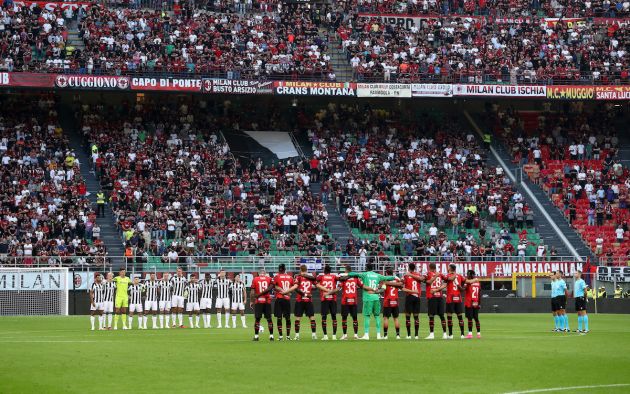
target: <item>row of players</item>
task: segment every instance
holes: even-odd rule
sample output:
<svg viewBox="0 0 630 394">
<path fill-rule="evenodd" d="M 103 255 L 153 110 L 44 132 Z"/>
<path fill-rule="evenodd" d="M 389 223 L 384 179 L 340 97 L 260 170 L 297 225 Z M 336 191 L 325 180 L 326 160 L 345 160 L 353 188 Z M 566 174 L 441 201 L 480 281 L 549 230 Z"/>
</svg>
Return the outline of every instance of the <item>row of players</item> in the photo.
<svg viewBox="0 0 630 394">
<path fill-rule="evenodd" d="M 107 273 L 105 280 L 101 274 L 96 274 L 95 280 L 90 289 L 91 317 L 91 329 L 95 330 L 95 321 L 98 321 L 98 330 L 118 329 L 118 321 L 122 319 L 122 330 L 131 329 L 133 321 L 133 316 L 138 315 L 138 329 L 147 329 L 148 316 L 152 315 L 152 329 L 179 327 L 184 328 L 183 321 L 184 304 L 189 315 L 190 328 L 200 328 L 199 322 L 201 313 L 204 328 L 211 328 L 211 313 L 213 306 L 213 291 L 217 291 L 215 305 L 218 328 L 222 328 L 222 311 L 225 315 L 225 327 L 230 328 L 230 316 L 232 320 L 231 327 L 236 327 L 239 312 L 242 326 L 246 328 L 245 312 L 246 287 L 239 274 L 235 274 L 234 280 L 227 279 L 225 271 L 221 270 L 216 278 L 212 278 L 208 272 L 200 282 L 195 274 L 188 279 L 180 267 L 172 278 L 167 272 L 159 281 L 154 273 L 150 273 L 150 278 L 141 283 L 138 277 L 131 279 L 126 276 L 126 272 L 123 268 L 115 278 L 111 272 Z"/>
<path fill-rule="evenodd" d="M 316 276 L 308 272 L 305 265 L 300 266 L 300 273 L 294 276 L 287 273 L 285 266 L 281 264 L 277 273 L 272 279 L 263 268 L 251 283 L 250 306 L 255 310 L 254 341 L 259 341 L 260 321 L 265 316 L 270 334 L 270 340 L 274 340 L 273 332 L 274 328 L 271 313 L 272 298 L 275 298 L 274 311 L 279 341 L 283 339 L 283 325 L 286 340 L 291 340 L 291 293 L 297 293 L 294 308 L 295 340 L 299 340 L 302 316 L 306 316 L 310 322 L 312 339 L 316 339 L 316 326 L 313 303 L 313 290 L 319 290 L 321 305 L 321 325 L 325 340 L 329 340 L 327 322 L 330 314 L 332 322 L 332 339 L 336 340 L 337 326 L 337 294 L 341 292 L 342 341 L 347 339 L 348 317 L 352 318 L 355 339 L 359 339 L 358 332 L 358 290 L 362 289 L 362 312 L 364 320 L 364 334 L 360 339 L 369 340 L 370 319 L 375 318 L 377 339 L 388 339 L 389 319 L 393 317 L 396 334 L 396 339 L 400 339 L 399 310 L 399 290 L 405 294 L 404 309 L 406 323 L 407 339 L 412 339 L 411 318 L 414 318 L 414 338 L 418 340 L 420 304 L 423 282 L 427 300 L 429 323 L 429 336 L 425 339 L 434 339 L 434 317 L 439 316 L 443 331 L 443 339 L 453 339 L 453 313 L 457 316 L 462 338 L 472 338 L 472 323 L 476 323 L 477 337 L 481 337 L 479 318 L 480 298 L 480 284 L 473 271 L 468 271 L 467 277 L 457 274 L 455 265 L 449 265 L 448 275 L 438 274 L 435 263 L 430 264 L 427 274 L 419 274 L 414 263 L 408 264 L 408 272 L 401 278 L 394 276 L 392 269 L 386 269 L 386 276 L 376 273 L 372 264 L 368 262 L 365 273 L 352 272 L 349 266 L 345 267 L 346 272 L 338 275 L 332 273 L 330 266 L 325 266 L 322 274 Z M 464 326 L 462 302 L 462 290 L 466 295 L 464 304 L 468 321 L 468 335 L 464 336 Z M 381 295 L 383 299 L 383 336 L 381 332 Z M 443 295 L 446 289 L 446 309 Z"/>
<path fill-rule="evenodd" d="M 472 338 L 472 322 L 476 322 L 477 336 L 481 335 L 478 315 L 480 304 L 480 284 L 473 271 L 469 271 L 466 278 L 456 273 L 454 265 L 450 266 L 448 275 L 437 274 L 435 264 L 429 265 L 429 271 L 424 275 L 417 273 L 415 264 L 411 263 L 402 279 L 396 278 L 390 268 L 385 276 L 375 273 L 372 266 L 368 263 L 367 272 L 361 273 L 350 272 L 350 267 L 346 267 L 346 273 L 338 275 L 331 273 L 330 267 L 326 266 L 323 273 L 317 276 L 307 272 L 307 266 L 300 267 L 300 273 L 295 276 L 286 273 L 286 268 L 282 263 L 273 279 L 263 268 L 252 282 L 250 304 L 255 313 L 255 341 L 261 329 L 260 320 L 264 316 L 267 321 L 271 339 L 273 339 L 273 323 L 271 317 L 271 300 L 275 298 L 274 310 L 279 338 L 282 339 L 283 319 L 286 324 L 285 339 L 291 339 L 290 302 L 292 291 L 297 294 L 294 310 L 295 320 L 295 339 L 299 339 L 301 318 L 305 316 L 309 318 L 313 338 L 316 339 L 316 326 L 313 303 L 313 290 L 319 290 L 321 305 L 323 340 L 328 340 L 327 320 L 330 313 L 332 322 L 332 340 L 336 339 L 337 327 L 337 294 L 341 292 L 343 340 L 347 339 L 347 320 L 349 315 L 353 319 L 354 339 L 358 338 L 357 306 L 359 289 L 363 290 L 364 335 L 360 339 L 369 339 L 370 318 L 374 316 L 377 330 L 377 339 L 387 338 L 390 317 L 394 319 L 396 337 L 400 340 L 399 309 L 399 289 L 405 294 L 405 308 L 407 338 L 411 340 L 411 318 L 414 318 L 414 337 L 418 340 L 421 284 L 425 282 L 429 316 L 429 339 L 434 339 L 434 317 L 439 316 L 442 326 L 444 339 L 452 339 L 453 314 L 457 315 L 462 339 L 464 335 L 461 290 L 467 291 L 465 304 L 469 330 L 467 338 Z M 125 313 L 129 305 L 129 329 L 135 312 L 139 314 L 138 325 L 139 329 L 146 329 L 148 315 L 152 314 L 153 328 L 170 327 L 169 320 L 172 312 L 173 326 L 177 326 L 176 321 L 183 327 L 183 302 L 185 298 L 191 328 L 199 328 L 199 312 L 203 313 L 204 328 L 211 328 L 212 289 L 217 288 L 216 310 L 218 323 L 221 328 L 221 310 L 226 312 L 226 328 L 232 311 L 232 325 L 236 327 L 236 313 L 240 311 L 242 324 L 245 328 L 244 306 L 246 300 L 245 285 L 237 274 L 232 282 L 225 277 L 225 272 L 221 271 L 216 279 L 212 279 L 208 273 L 199 283 L 195 274 L 187 281 L 182 270 L 178 268 L 176 276 L 169 278 L 168 273 L 160 280 L 156 280 L 154 274 L 142 284 L 137 277 L 131 282 L 123 269 L 115 279 L 110 272 L 104 282 L 98 274 L 90 291 L 92 308 L 91 324 L 94 330 L 94 320 L 98 317 L 99 329 L 111 329 L 112 311 L 116 312 L 115 330 L 120 315 L 123 321 L 123 329 L 127 329 Z M 383 337 L 380 333 L 380 300 L 383 296 Z M 446 309 L 442 293 L 446 289 Z M 144 314 L 141 306 L 144 293 Z M 161 319 L 157 324 L 157 310 Z"/>
</svg>

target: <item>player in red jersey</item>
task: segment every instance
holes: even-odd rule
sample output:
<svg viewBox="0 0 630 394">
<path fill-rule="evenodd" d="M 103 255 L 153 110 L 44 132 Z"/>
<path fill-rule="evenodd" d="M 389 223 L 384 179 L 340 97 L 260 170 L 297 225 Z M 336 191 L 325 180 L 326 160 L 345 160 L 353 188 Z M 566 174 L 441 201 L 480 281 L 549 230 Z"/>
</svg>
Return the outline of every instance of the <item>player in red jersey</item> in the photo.
<svg viewBox="0 0 630 394">
<path fill-rule="evenodd" d="M 358 289 L 365 289 L 363 282 L 358 277 L 347 277 L 347 274 L 352 271 L 350 265 L 345 265 L 345 275 L 339 277 L 338 288 L 334 291 L 337 292 L 342 291 L 341 309 L 343 337 L 342 335 L 341 340 L 347 340 L 347 319 L 349 314 L 353 320 L 354 339 L 358 339 L 358 320 L 357 316 L 358 314 L 357 310 L 358 298 Z"/>
<path fill-rule="evenodd" d="M 397 280 L 385 282 L 385 287 L 383 307 L 383 328 L 384 334 L 383 339 L 388 340 L 389 318 L 393 317 L 396 333 L 396 339 L 400 340 L 400 326 L 398 318 L 399 314 L 399 310 L 398 306 L 399 300 L 399 289 L 403 287 L 403 282 L 399 279 L 395 279 Z M 387 267 L 386 272 L 386 276 L 393 276 L 394 274 L 393 269 Z"/>
<path fill-rule="evenodd" d="M 448 274 L 446 278 L 446 296 L 447 294 L 446 303 L 447 322 L 449 334 L 449 339 L 453 339 L 453 324 L 452 315 L 454 312 L 457 316 L 460 328 L 461 338 L 464 339 L 464 323 L 462 313 L 463 313 L 461 292 L 463 288 L 466 278 L 461 275 L 456 273 L 456 264 L 450 264 L 448 270 Z"/>
<path fill-rule="evenodd" d="M 414 325 L 415 339 L 418 340 L 419 327 L 420 321 L 419 317 L 420 309 L 421 285 L 427 278 L 423 275 L 418 275 L 416 271 L 416 264 L 411 262 L 408 266 L 408 271 L 403 278 L 403 286 L 402 290 L 405 294 L 405 315 L 406 321 L 407 339 L 411 339 L 411 317 L 413 314 L 414 320 Z"/>
<path fill-rule="evenodd" d="M 294 309 L 295 323 L 295 340 L 300 340 L 300 327 L 301 319 L 304 314 L 309 318 L 310 322 L 313 340 L 317 339 L 316 334 L 316 324 L 314 316 L 314 309 L 312 301 L 312 294 L 316 281 L 314 277 L 307 272 L 307 265 L 300 265 L 300 273 L 295 277 L 293 286 L 291 290 L 295 290 L 297 294 Z"/>
<path fill-rule="evenodd" d="M 292 275 L 286 273 L 286 268 L 285 264 L 280 264 L 278 268 L 278 273 L 274 276 L 273 281 L 276 296 L 274 308 L 274 314 L 276 318 L 276 322 L 278 333 L 278 340 L 282 340 L 282 331 L 283 325 L 282 318 L 284 318 L 286 323 L 286 339 L 290 340 L 291 323 L 290 320 L 291 307 L 290 302 L 291 297 L 290 294 L 293 290 L 294 280 Z"/>
<path fill-rule="evenodd" d="M 436 315 L 440 317 L 441 323 L 443 330 L 443 340 L 448 338 L 446 331 L 446 322 L 444 318 L 444 304 L 442 294 L 442 290 L 447 286 L 444 282 L 445 276 L 437 272 L 435 263 L 429 263 L 429 271 L 426 275 L 426 295 L 428 306 L 429 325 L 430 333 L 426 339 L 434 339 L 434 318 Z"/>
<path fill-rule="evenodd" d="M 479 315 L 481 292 L 481 288 L 479 280 L 475 277 L 475 273 L 472 269 L 467 272 L 467 279 L 464 286 L 465 290 L 465 312 L 468 324 L 468 334 L 465 339 L 472 339 L 472 321 L 475 320 L 477 334 L 477 338 L 481 338 Z"/>
<path fill-rule="evenodd" d="M 325 265 L 323 274 L 318 275 L 316 285 L 320 292 L 321 310 L 321 318 L 322 330 L 324 334 L 322 340 L 328 340 L 327 327 L 327 319 L 328 313 L 330 313 L 333 326 L 333 331 L 332 340 L 336 340 L 337 324 L 337 296 L 335 291 L 337 287 L 337 276 L 331 273 L 331 268 L 328 264 Z"/>
<path fill-rule="evenodd" d="M 272 282 L 272 278 L 268 276 L 265 269 L 261 268 L 258 276 L 253 279 L 251 287 L 250 302 L 250 307 L 254 308 L 255 316 L 255 320 L 254 329 L 255 333 L 253 341 L 259 341 L 260 320 L 264 314 L 267 321 L 270 334 L 270 340 L 273 341 L 273 324 L 271 314 L 271 297 L 269 293 L 273 289 Z"/>
</svg>

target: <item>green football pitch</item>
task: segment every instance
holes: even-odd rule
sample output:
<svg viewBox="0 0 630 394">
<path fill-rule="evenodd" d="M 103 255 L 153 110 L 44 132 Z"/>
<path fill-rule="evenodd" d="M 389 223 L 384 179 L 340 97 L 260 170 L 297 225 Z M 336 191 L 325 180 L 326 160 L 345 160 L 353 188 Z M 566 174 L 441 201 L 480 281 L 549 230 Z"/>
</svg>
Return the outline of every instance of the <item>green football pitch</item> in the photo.
<svg viewBox="0 0 630 394">
<path fill-rule="evenodd" d="M 482 314 L 481 319 L 483 339 L 442 341 L 394 340 L 390 332 L 389 341 L 311 341 L 309 324 L 302 322 L 302 341 L 269 342 L 266 328 L 259 342 L 252 342 L 252 329 L 196 329 L 89 331 L 89 317 L 0 317 L 0 393 L 136 393 L 209 392 L 290 393 L 409 392 L 470 393 L 547 392 L 630 393 L 630 315 L 590 315 L 590 333 L 585 335 L 549 332 L 553 323 L 550 314 Z M 427 319 L 422 315 L 421 334 L 427 335 Z M 576 329 L 576 317 L 571 315 L 571 328 Z M 436 332 L 441 334 L 441 328 L 436 323 Z"/>
</svg>

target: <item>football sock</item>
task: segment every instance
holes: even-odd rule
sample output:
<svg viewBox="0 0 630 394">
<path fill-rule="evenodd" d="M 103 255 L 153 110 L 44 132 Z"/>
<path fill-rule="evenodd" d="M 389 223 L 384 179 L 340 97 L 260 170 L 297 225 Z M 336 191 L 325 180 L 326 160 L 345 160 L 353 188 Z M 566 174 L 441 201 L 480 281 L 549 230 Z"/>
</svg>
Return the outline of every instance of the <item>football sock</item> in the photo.
<svg viewBox="0 0 630 394">
<path fill-rule="evenodd" d="M 315 333 L 316 331 L 316 322 L 314 319 L 310 321 L 310 324 L 312 333 Z"/>
<path fill-rule="evenodd" d="M 398 336 L 400 336 L 400 327 L 398 326 L 399 327 L 395 327 L 397 337 Z"/>
<path fill-rule="evenodd" d="M 463 317 L 462 315 L 458 315 L 458 319 L 461 335 L 464 335 L 464 322 Z"/>
<path fill-rule="evenodd" d="M 127 314 L 123 314 L 121 318 L 122 318 L 122 323 L 124 327 L 125 325 L 126 320 L 127 322 Z"/>
<path fill-rule="evenodd" d="M 336 335 L 337 331 L 337 327 L 338 327 L 336 318 L 332 320 L 333 326 L 333 335 Z"/>
<path fill-rule="evenodd" d="M 132 327 L 133 317 L 134 316 L 128 316 L 127 320 L 128 322 L 128 327 L 130 328 Z"/>
<path fill-rule="evenodd" d="M 158 316 L 154 315 L 152 317 L 152 327 L 155 328 L 157 327 L 157 317 Z"/>
<path fill-rule="evenodd" d="M 170 320 L 171 316 L 172 315 L 168 314 L 166 316 L 165 314 L 166 321 L 166 325 L 167 327 L 170 326 Z"/>
<path fill-rule="evenodd" d="M 583 320 L 584 330 L 587 331 L 589 330 L 588 319 L 588 315 L 584 315 L 583 318 Z"/>
<path fill-rule="evenodd" d="M 418 336 L 419 330 L 420 320 L 419 316 L 415 316 L 414 319 L 414 326 L 415 336 Z"/>
<path fill-rule="evenodd" d="M 563 316 L 565 325 L 565 329 L 568 330 L 570 330 L 569 322 L 569 318 L 567 314 L 564 314 Z"/>
<path fill-rule="evenodd" d="M 582 323 L 583 319 L 581 315 L 578 315 L 577 322 L 579 332 L 580 330 L 581 332 L 583 324 Z"/>
<path fill-rule="evenodd" d="M 411 320 L 410 316 L 406 316 L 405 324 L 408 337 L 409 336 L 411 336 Z"/>
<path fill-rule="evenodd" d="M 296 319 L 294 323 L 295 333 L 298 334 L 300 333 L 300 319 Z"/>
<path fill-rule="evenodd" d="M 447 319 L 448 327 L 448 331 L 450 337 L 452 334 L 453 325 L 452 316 L 448 316 Z M 443 321 L 442 322 L 443 324 Z"/>
<path fill-rule="evenodd" d="M 183 313 L 178 313 L 178 317 L 179 325 L 182 326 L 183 324 Z"/>
<path fill-rule="evenodd" d="M 347 333 L 347 320 L 343 319 L 342 322 L 342 331 L 345 336 Z"/>
<path fill-rule="evenodd" d="M 188 318 L 190 327 L 193 328 L 194 326 L 193 322 L 193 318 L 192 315 L 189 315 Z"/>
<path fill-rule="evenodd" d="M 276 325 L 277 325 L 278 335 L 280 338 L 282 335 L 282 331 L 283 327 L 282 320 L 281 318 L 277 318 Z M 271 334 L 273 334 L 272 332 Z"/>
<path fill-rule="evenodd" d="M 475 319 L 475 321 L 477 333 L 480 333 L 480 323 L 478 319 Z"/>
<path fill-rule="evenodd" d="M 94 330 L 95 328 L 95 316 L 91 315 L 93 316 L 90 316 L 91 329 Z"/>
<path fill-rule="evenodd" d="M 472 330 L 473 324 L 471 319 L 468 319 L 468 331 L 471 332 L 472 332 Z"/>
<path fill-rule="evenodd" d="M 107 326 L 110 327 L 112 326 L 113 315 L 110 312 L 107 316 L 107 320 L 108 322 Z"/>
<path fill-rule="evenodd" d="M 243 314 L 241 317 L 241 322 L 243 327 L 247 326 L 246 325 L 246 318 Z"/>
<path fill-rule="evenodd" d="M 285 324 L 286 336 L 289 337 L 291 333 L 291 323 L 290 318 L 286 318 L 285 320 Z"/>
<path fill-rule="evenodd" d="M 259 332 L 260 326 L 260 319 L 256 319 L 255 322 L 254 326 L 255 336 L 257 337 Z"/>
<path fill-rule="evenodd" d="M 440 316 L 441 324 L 443 331 L 444 332 L 446 332 L 447 331 L 446 322 L 443 316 Z"/>
<path fill-rule="evenodd" d="M 370 315 L 366 315 L 365 317 L 364 315 L 364 334 L 369 335 L 370 319 Z"/>
<path fill-rule="evenodd" d="M 327 320 L 324 318 L 322 318 L 321 322 L 323 334 L 326 335 L 327 335 Z"/>
<path fill-rule="evenodd" d="M 221 313 L 219 312 L 216 313 L 217 319 L 217 323 L 220 328 L 221 325 Z"/>
<path fill-rule="evenodd" d="M 388 335 L 388 329 L 389 329 L 388 325 L 385 325 L 384 323 L 383 328 L 383 335 L 386 336 Z"/>
<path fill-rule="evenodd" d="M 269 319 L 268 321 L 267 319 L 268 328 L 270 335 L 273 335 L 273 323 L 271 319 Z"/>
<path fill-rule="evenodd" d="M 237 318 L 236 315 L 232 315 L 232 326 L 235 327 L 236 327 L 236 322 Z"/>
<path fill-rule="evenodd" d="M 195 315 L 195 326 L 199 326 L 200 315 L 199 317 L 199 315 Z"/>
<path fill-rule="evenodd" d="M 560 325 L 559 316 L 555 315 L 554 316 L 555 329 L 559 329 L 560 327 Z"/>
<path fill-rule="evenodd" d="M 227 312 L 225 314 L 225 325 L 228 326 L 229 326 L 230 314 L 231 313 Z"/>
<path fill-rule="evenodd" d="M 434 318 L 435 317 L 431 316 L 429 318 L 429 325 L 430 333 L 433 333 L 434 331 Z"/>
<path fill-rule="evenodd" d="M 378 316 L 375 316 L 376 330 L 377 333 L 381 332 L 381 318 L 380 320 Z"/>
<path fill-rule="evenodd" d="M 358 334 L 358 321 L 355 319 L 353 319 L 353 329 L 355 334 Z"/>
</svg>

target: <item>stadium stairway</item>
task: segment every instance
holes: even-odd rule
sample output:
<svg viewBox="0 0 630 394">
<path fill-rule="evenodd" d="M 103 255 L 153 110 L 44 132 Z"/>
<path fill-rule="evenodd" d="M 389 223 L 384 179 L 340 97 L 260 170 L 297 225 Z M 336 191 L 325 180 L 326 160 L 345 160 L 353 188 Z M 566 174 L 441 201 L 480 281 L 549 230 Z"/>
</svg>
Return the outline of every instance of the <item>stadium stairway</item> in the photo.
<svg viewBox="0 0 630 394">
<path fill-rule="evenodd" d="M 337 209 L 334 199 L 331 198 L 326 205 L 328 215 L 327 226 L 330 233 L 334 238 L 340 245 L 344 249 L 348 241 L 352 236 L 351 231 L 346 221 L 340 214 Z M 321 183 L 310 183 L 310 190 L 313 195 L 321 196 Z"/>
<path fill-rule="evenodd" d="M 79 37 L 78 22 L 75 18 L 67 22 L 67 35 L 68 33 L 67 40 L 69 45 L 74 47 L 76 51 L 77 50 L 82 51 L 86 48 L 85 47 L 83 40 Z"/>
<path fill-rule="evenodd" d="M 80 127 L 75 116 L 78 112 L 74 110 L 70 104 L 62 102 L 58 105 L 58 110 L 61 126 L 69 139 L 70 146 L 74 151 L 76 156 L 81 164 L 80 170 L 89 194 L 88 198 L 96 210 L 96 194 L 100 189 L 100 183 L 91 167 L 91 159 L 89 153 L 89 147 L 83 145 L 83 138 L 80 132 Z M 97 223 L 101 229 L 101 238 L 106 247 L 108 255 L 112 264 L 112 268 L 116 269 L 123 264 L 124 248 L 121 235 L 116 228 L 111 207 L 108 203 L 105 208 L 105 218 L 97 218 Z"/>
<path fill-rule="evenodd" d="M 329 42 L 328 51 L 335 75 L 337 81 L 353 81 L 353 76 L 352 67 L 350 66 L 347 54 L 343 52 L 341 48 L 338 48 L 339 44 L 336 40 L 335 42 Z"/>
<path fill-rule="evenodd" d="M 549 249 L 553 247 L 556 249 L 558 256 L 571 256 L 572 254 L 554 229 L 552 223 L 556 225 L 560 231 L 566 238 L 571 246 L 576 251 L 579 256 L 589 256 L 593 258 L 591 251 L 583 241 L 579 234 L 572 228 L 559 210 L 554 206 L 552 202 L 543 190 L 537 185 L 531 182 L 527 176 L 521 172 L 517 165 L 514 164 L 510 155 L 503 145 L 494 140 L 492 146 L 504 165 L 517 180 L 516 187 L 523 196 L 528 205 L 532 208 L 534 215 L 534 223 L 536 231 Z M 543 210 L 547 213 L 551 221 L 547 220 L 542 211 L 528 194 L 523 184 L 527 187 L 538 201 Z M 488 157 L 488 164 L 494 166 L 500 166 L 499 160 L 489 152 Z M 465 115 L 472 126 L 476 130 L 480 133 L 480 130 L 472 116 L 465 111 Z M 479 117 L 476 119 L 483 119 Z M 484 125 L 481 127 L 488 127 Z"/>
</svg>

